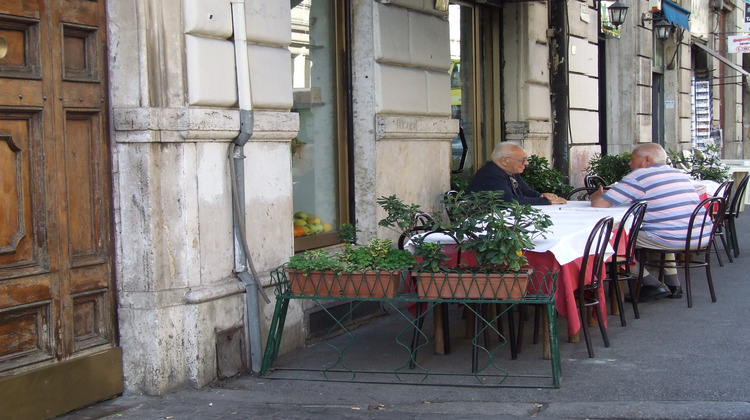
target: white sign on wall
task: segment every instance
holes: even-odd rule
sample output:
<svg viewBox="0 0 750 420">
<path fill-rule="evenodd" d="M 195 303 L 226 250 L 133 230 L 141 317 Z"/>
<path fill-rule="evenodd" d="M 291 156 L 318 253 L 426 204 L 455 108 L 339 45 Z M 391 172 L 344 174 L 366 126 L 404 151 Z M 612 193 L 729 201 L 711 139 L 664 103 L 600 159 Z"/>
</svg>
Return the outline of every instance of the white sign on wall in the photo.
<svg viewBox="0 0 750 420">
<path fill-rule="evenodd" d="M 750 52 L 750 35 L 745 35 L 741 36 L 728 36 L 728 53 L 746 53 Z"/>
</svg>

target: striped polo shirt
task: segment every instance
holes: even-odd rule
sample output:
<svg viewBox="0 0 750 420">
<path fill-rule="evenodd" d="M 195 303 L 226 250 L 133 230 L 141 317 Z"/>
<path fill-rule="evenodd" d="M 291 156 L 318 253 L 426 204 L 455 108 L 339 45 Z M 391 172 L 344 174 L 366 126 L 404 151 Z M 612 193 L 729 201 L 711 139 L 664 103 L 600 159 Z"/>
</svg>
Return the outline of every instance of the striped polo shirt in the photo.
<svg viewBox="0 0 750 420">
<path fill-rule="evenodd" d="M 665 164 L 656 164 L 648 167 L 634 170 L 613 186 L 603 195 L 604 199 L 613 205 L 618 205 L 633 202 L 638 200 L 647 202 L 646 211 L 641 229 L 652 239 L 667 246 L 679 247 L 684 246 L 690 217 L 700 200 L 695 188 L 687 175 Z M 704 242 L 711 232 L 704 232 Z M 694 245 L 697 245 L 697 238 L 693 238 Z"/>
</svg>

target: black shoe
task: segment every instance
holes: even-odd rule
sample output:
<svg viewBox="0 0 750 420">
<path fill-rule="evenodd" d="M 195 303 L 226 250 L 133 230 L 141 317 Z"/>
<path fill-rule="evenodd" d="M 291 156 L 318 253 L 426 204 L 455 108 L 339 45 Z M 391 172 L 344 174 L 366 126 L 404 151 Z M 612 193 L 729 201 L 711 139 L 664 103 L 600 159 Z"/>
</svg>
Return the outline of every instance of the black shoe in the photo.
<svg viewBox="0 0 750 420">
<path fill-rule="evenodd" d="M 663 286 L 641 286 L 640 293 L 638 302 L 641 303 L 669 296 L 673 293 L 668 289 Z"/>
<path fill-rule="evenodd" d="M 683 297 L 683 292 L 681 286 L 668 286 L 669 289 L 671 293 L 668 297 L 668 298 L 673 299 L 679 299 Z"/>
</svg>

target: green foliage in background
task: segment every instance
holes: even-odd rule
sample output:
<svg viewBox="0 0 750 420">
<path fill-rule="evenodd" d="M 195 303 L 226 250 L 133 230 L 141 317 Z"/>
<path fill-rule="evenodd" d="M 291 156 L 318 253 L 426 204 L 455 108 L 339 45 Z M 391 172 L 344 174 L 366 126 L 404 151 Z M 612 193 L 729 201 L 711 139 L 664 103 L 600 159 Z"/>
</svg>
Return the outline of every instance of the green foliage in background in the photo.
<svg viewBox="0 0 750 420">
<path fill-rule="evenodd" d="M 606 155 L 596 154 L 589 160 L 587 168 L 584 170 L 589 174 L 596 175 L 604 179 L 608 185 L 618 182 L 631 171 L 629 164 L 631 156 L 631 152 L 624 152 L 617 155 Z"/>
<path fill-rule="evenodd" d="M 680 152 L 669 150 L 668 155 L 671 166 L 686 171 L 692 178 L 702 180 L 713 180 L 720 183 L 729 179 L 729 170 L 728 166 L 722 163 L 719 157 L 720 149 L 714 145 L 710 145 L 703 151 L 695 149 L 693 153 L 686 155 Z"/>
<path fill-rule="evenodd" d="M 534 190 L 544 193 L 553 193 L 564 198 L 574 188 L 568 184 L 568 178 L 563 176 L 561 172 L 551 166 L 546 158 L 535 155 L 529 156 L 529 163 L 521 175 L 524 181 Z"/>
</svg>

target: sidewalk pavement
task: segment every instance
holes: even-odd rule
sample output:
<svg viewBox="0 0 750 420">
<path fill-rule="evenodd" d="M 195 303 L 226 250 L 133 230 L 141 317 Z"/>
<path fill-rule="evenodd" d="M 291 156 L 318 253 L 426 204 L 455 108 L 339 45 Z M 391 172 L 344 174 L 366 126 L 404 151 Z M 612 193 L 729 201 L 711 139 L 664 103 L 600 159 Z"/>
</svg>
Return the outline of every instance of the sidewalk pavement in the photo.
<svg viewBox="0 0 750 420">
<path fill-rule="evenodd" d="M 595 419 L 750 419 L 750 329 L 747 324 L 750 317 L 750 234 L 750 216 L 741 213 L 738 222 L 741 255 L 729 264 L 720 245 L 724 267 L 720 267 L 712 254 L 712 271 L 717 297 L 717 303 L 711 303 L 704 270 L 693 270 L 693 308 L 687 308 L 686 299 L 663 299 L 639 305 L 641 318 L 634 320 L 631 306 L 626 305 L 627 327 L 620 327 L 619 316 L 608 316 L 610 348 L 604 347 L 598 328 L 590 329 L 596 356 L 588 359 L 585 342 L 569 343 L 565 336 L 565 320 L 560 318 L 562 369 L 562 385 L 560 389 L 544 388 L 551 380 L 535 381 L 543 385 L 520 388 L 503 388 L 480 386 L 438 386 L 399 383 L 392 374 L 388 383 L 355 383 L 326 380 L 320 372 L 274 371 L 264 378 L 245 375 L 217 382 L 201 389 L 185 389 L 161 396 L 126 395 L 70 413 L 61 419 L 224 419 L 267 418 L 291 419 L 354 418 L 473 418 L 491 416 L 502 418 Z M 401 315 L 393 313 L 354 330 L 352 336 L 358 340 L 351 350 L 353 366 L 362 361 L 389 360 L 389 348 L 382 349 L 381 334 L 392 334 Z M 495 363 L 508 371 L 550 374 L 550 362 L 541 358 L 541 344 L 531 344 L 531 322 L 526 322 L 527 332 L 522 354 L 514 361 L 502 348 Z M 419 364 L 438 364 L 445 369 L 465 372 L 470 371 L 469 341 L 459 332 L 452 332 L 453 353 L 449 356 L 434 355 L 430 346 L 419 351 Z M 326 344 L 317 344 L 279 357 L 275 368 L 314 367 L 329 366 L 334 355 Z M 460 313 L 454 307 L 451 315 L 460 326 Z"/>
</svg>

